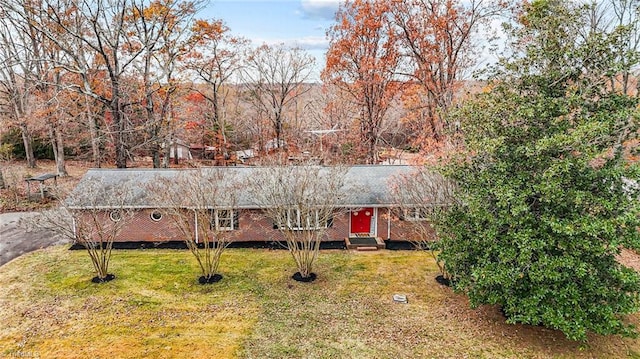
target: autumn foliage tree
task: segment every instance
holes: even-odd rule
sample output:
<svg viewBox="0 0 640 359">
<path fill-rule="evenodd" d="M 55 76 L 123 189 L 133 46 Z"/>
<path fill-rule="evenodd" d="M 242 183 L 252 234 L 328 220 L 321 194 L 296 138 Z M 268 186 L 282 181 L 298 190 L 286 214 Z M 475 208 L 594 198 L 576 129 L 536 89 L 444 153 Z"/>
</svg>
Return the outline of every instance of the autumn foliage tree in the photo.
<svg viewBox="0 0 640 359">
<path fill-rule="evenodd" d="M 210 132 L 214 140 L 214 157 L 219 164 L 224 164 L 229 156 L 228 151 L 229 144 L 228 140 L 231 123 L 227 110 L 229 98 L 232 94 L 231 83 L 239 73 L 242 67 L 242 56 L 248 45 L 248 40 L 231 35 L 229 27 L 220 20 L 196 20 L 192 27 L 194 47 L 185 58 L 185 66 L 188 71 L 194 74 L 199 81 L 191 89 L 201 95 L 210 109 L 205 115 L 206 130 Z M 204 82 L 205 86 L 200 86 L 200 81 Z"/>
<path fill-rule="evenodd" d="M 396 34 L 392 28 L 389 3 L 384 1 L 378 2 L 362 0 L 344 2 L 336 14 L 336 23 L 329 30 L 330 45 L 327 55 L 326 65 L 321 77 L 327 83 L 337 87 L 351 98 L 359 108 L 358 120 L 363 156 L 366 163 L 376 163 L 378 159 L 378 148 L 381 138 L 383 121 L 393 99 L 399 88 L 396 73 L 401 60 Z"/>
<path fill-rule="evenodd" d="M 472 67 L 477 64 L 481 48 L 481 42 L 475 36 L 483 25 L 494 19 L 507 8 L 508 2 L 502 0 L 490 1 L 474 0 L 470 1 L 450 0 L 405 0 L 403 1 L 390 1 L 390 12 L 403 58 L 402 65 L 397 71 L 418 85 L 404 89 L 407 95 L 404 99 L 413 120 L 416 143 L 423 146 L 433 143 L 441 143 L 447 133 L 452 132 L 447 116 L 448 110 L 456 98 L 462 82 Z"/>
<path fill-rule="evenodd" d="M 93 4 L 78 1 L 54 2 L 46 0 L 45 4 L 48 10 L 38 20 L 38 30 L 47 38 L 56 44 L 66 55 L 58 65 L 80 76 L 81 82 L 76 85 L 75 89 L 99 101 L 109 109 L 109 120 L 115 154 L 115 163 L 118 168 L 126 168 L 129 155 L 129 137 L 132 129 L 125 110 L 130 104 L 131 99 L 127 97 L 124 86 L 127 72 L 132 69 L 133 61 L 145 50 L 141 48 L 125 52 L 125 48 L 130 49 L 137 48 L 128 41 L 126 14 L 133 2 L 126 0 L 110 0 Z M 104 89 L 101 84 L 93 82 L 91 76 L 96 64 L 104 71 L 106 83 Z M 89 64 L 94 58 L 95 62 Z"/>
<path fill-rule="evenodd" d="M 129 29 L 127 33 L 129 38 L 125 51 L 135 52 L 143 48 L 143 52 L 134 63 L 134 67 L 141 76 L 142 87 L 140 96 L 144 109 L 145 116 L 144 127 L 146 131 L 146 138 L 145 142 L 151 153 L 154 168 L 161 167 L 160 158 L 162 148 L 168 148 L 171 140 L 171 108 L 178 90 L 179 76 L 179 62 L 189 51 L 192 46 L 191 25 L 194 15 L 199 7 L 199 2 L 168 0 L 156 0 L 149 3 L 141 2 L 133 2 L 126 19 Z"/>
<path fill-rule="evenodd" d="M 158 9 L 167 8 L 185 9 L 189 7 L 190 2 L 178 1 L 156 2 L 147 7 L 143 1 L 131 0 L 109 0 L 96 3 L 72 0 L 59 1 L 25 2 L 10 0 L 2 0 L 3 9 L 11 10 L 22 24 L 28 24 L 33 31 L 32 41 L 45 42 L 56 49 L 60 56 L 46 58 L 40 53 L 38 62 L 75 76 L 76 81 L 65 83 L 65 89 L 79 92 L 102 104 L 106 108 L 104 125 L 108 126 L 107 137 L 111 140 L 115 154 L 115 163 L 117 167 L 126 167 L 130 152 L 131 141 L 136 130 L 131 121 L 132 106 L 136 101 L 128 85 L 132 83 L 130 76 L 137 61 L 150 51 L 159 56 L 159 43 L 166 38 L 167 31 L 159 31 L 152 33 L 141 32 L 142 35 L 149 35 L 145 44 L 141 45 L 138 36 L 131 36 L 131 14 L 142 8 L 156 10 L 154 17 L 143 18 L 153 22 L 156 29 L 157 18 L 170 19 Z"/>
</svg>

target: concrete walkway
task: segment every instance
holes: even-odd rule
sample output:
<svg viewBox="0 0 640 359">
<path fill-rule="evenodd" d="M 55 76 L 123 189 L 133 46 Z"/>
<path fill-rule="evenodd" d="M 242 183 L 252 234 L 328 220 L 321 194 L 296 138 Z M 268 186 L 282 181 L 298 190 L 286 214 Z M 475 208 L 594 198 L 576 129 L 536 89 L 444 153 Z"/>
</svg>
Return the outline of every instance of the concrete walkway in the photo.
<svg viewBox="0 0 640 359">
<path fill-rule="evenodd" d="M 49 231 L 44 230 L 32 231 L 28 232 L 19 226 L 20 219 L 39 214 L 36 212 L 16 212 L 14 213 L 8 213 L 0 214 L 0 266 L 23 254 L 39 249 L 54 245 L 69 243 L 69 241 Z"/>
</svg>

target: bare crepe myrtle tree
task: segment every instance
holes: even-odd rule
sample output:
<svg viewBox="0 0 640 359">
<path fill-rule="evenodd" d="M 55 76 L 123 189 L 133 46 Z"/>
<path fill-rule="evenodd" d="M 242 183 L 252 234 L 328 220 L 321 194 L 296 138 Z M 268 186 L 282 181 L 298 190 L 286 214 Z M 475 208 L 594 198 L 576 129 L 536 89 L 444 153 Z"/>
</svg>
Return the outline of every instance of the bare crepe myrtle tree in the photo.
<svg viewBox="0 0 640 359">
<path fill-rule="evenodd" d="M 27 229 L 45 229 L 58 234 L 85 248 L 90 258 L 96 274 L 91 282 L 100 283 L 112 280 L 116 277 L 109 272 L 109 268 L 113 245 L 114 241 L 132 216 L 134 212 L 130 205 L 133 191 L 131 186 L 126 183 L 118 182 L 109 182 L 98 179 L 90 178 L 80 182 L 76 188 L 68 196 L 58 192 L 55 198 L 61 198 L 58 208 L 43 211 L 40 215 L 26 220 L 23 224 Z"/>
<path fill-rule="evenodd" d="M 249 187 L 251 195 L 258 206 L 263 209 L 265 215 L 270 218 L 283 235 L 288 249 L 292 256 L 299 272 L 292 277 L 297 281 L 311 281 L 317 278 L 312 268 L 318 256 L 321 242 L 326 233 L 326 228 L 330 226 L 335 215 L 344 209 L 339 207 L 339 203 L 344 202 L 348 194 L 345 181 L 346 169 L 342 167 L 325 167 L 308 164 L 294 166 L 290 165 L 276 164 L 265 167 L 259 176 L 255 177 Z"/>
<path fill-rule="evenodd" d="M 398 205 L 398 216 L 410 224 L 418 236 L 412 242 L 416 248 L 427 250 L 434 259 L 444 279 L 448 280 L 449 276 L 445 263 L 438 259 L 441 242 L 434 238 L 435 231 L 433 224 L 437 222 L 441 214 L 454 203 L 455 199 L 454 193 L 455 189 L 455 183 L 441 175 L 435 170 L 424 167 L 412 173 L 396 176 L 391 186 L 391 192 L 394 200 Z"/>
<path fill-rule="evenodd" d="M 185 243 L 195 258 L 200 268 L 202 275 L 198 280 L 202 284 L 218 282 L 222 277 L 218 272 L 221 256 L 228 245 L 230 239 L 239 233 L 239 211 L 237 207 L 238 193 L 242 186 L 241 180 L 233 169 L 222 167 L 220 168 L 205 168 L 182 171 L 175 177 L 169 178 L 160 178 L 151 186 L 150 191 L 164 207 L 164 211 L 172 221 L 173 225 L 183 237 Z"/>
</svg>

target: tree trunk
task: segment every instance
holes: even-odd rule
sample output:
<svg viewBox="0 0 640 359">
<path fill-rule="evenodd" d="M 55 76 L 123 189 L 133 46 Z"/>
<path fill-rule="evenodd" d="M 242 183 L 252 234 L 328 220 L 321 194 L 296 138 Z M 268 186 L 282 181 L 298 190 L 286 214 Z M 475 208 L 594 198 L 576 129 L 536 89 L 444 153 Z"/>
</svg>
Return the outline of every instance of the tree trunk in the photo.
<svg viewBox="0 0 640 359">
<path fill-rule="evenodd" d="M 62 135 L 62 131 L 55 126 L 53 130 L 55 135 L 54 137 L 56 145 L 54 147 L 57 172 L 58 176 L 64 177 L 69 175 L 66 169 L 65 161 L 64 148 L 64 144 Z"/>
<path fill-rule="evenodd" d="M 275 131 L 276 133 L 276 144 L 275 148 L 280 151 L 281 145 L 282 125 L 282 120 L 279 118 L 277 118 L 276 121 Z"/>
<path fill-rule="evenodd" d="M 152 146 L 151 153 L 152 151 L 153 168 L 161 168 L 160 152 L 161 150 L 160 146 L 157 140 L 154 140 Z"/>
<path fill-rule="evenodd" d="M 161 168 L 162 163 L 160 157 L 162 149 L 160 138 L 159 138 L 161 130 L 157 124 L 153 124 L 148 132 L 150 137 L 151 142 L 150 147 L 151 156 L 152 158 L 153 168 Z M 152 122 L 155 120 L 153 116 L 149 116 Z"/>
<path fill-rule="evenodd" d="M 176 139 L 174 142 L 174 152 L 173 150 L 174 156 L 174 164 L 177 165 L 179 164 L 178 147 L 178 143 Z"/>
<path fill-rule="evenodd" d="M 161 161 L 160 156 L 162 149 L 160 138 L 161 129 L 160 120 L 156 119 L 152 112 L 148 112 L 147 120 L 151 127 L 148 132 L 151 141 L 150 148 L 151 155 L 153 164 L 153 168 L 161 168 Z M 146 100 L 150 102 L 150 99 Z M 146 109 L 149 111 L 149 108 Z"/>
<path fill-rule="evenodd" d="M 370 132 L 366 135 L 368 135 L 368 153 L 366 161 L 367 161 L 367 164 L 376 164 L 377 162 L 377 153 L 376 136 L 372 133 Z"/>
<path fill-rule="evenodd" d="M 125 121 L 122 113 L 117 86 L 113 86 L 113 99 L 111 105 L 113 124 L 116 133 L 114 137 L 115 157 L 115 163 L 117 168 L 127 168 L 127 149 L 125 133 Z"/>
<path fill-rule="evenodd" d="M 89 128 L 91 141 L 92 153 L 92 162 L 96 168 L 101 168 L 101 158 L 99 141 L 98 130 L 96 119 L 87 103 L 86 108 L 87 124 Z"/>
<path fill-rule="evenodd" d="M 161 118 L 157 118 L 154 113 L 154 102 L 153 93 L 151 89 L 151 85 L 148 80 L 149 76 L 149 69 L 150 67 L 149 60 L 147 57 L 144 75 L 145 83 L 145 89 L 146 97 L 145 95 L 146 104 L 145 108 L 147 117 L 147 123 L 150 127 L 148 131 L 151 143 L 150 149 L 153 163 L 153 168 L 160 168 L 161 165 L 160 160 L 160 151 L 161 151 L 159 138 L 161 131 Z"/>
<path fill-rule="evenodd" d="M 20 125 L 21 133 L 23 141 L 25 152 L 28 168 L 36 168 L 36 160 L 34 154 L 32 145 L 31 136 L 28 130 L 27 124 L 23 121 Z"/>
</svg>

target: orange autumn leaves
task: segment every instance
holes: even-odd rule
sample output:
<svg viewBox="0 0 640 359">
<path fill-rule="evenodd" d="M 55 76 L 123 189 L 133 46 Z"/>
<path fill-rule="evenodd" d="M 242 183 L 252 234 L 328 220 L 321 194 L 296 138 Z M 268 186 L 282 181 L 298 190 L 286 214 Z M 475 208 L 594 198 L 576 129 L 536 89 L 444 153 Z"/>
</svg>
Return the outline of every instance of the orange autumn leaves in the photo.
<svg viewBox="0 0 640 359">
<path fill-rule="evenodd" d="M 415 146 L 430 150 L 447 141 L 447 134 L 450 129 L 447 120 L 448 109 L 457 100 L 463 73 L 474 65 L 479 45 L 473 42 L 472 36 L 479 28 L 508 7 L 508 1 L 467 2 L 452 0 L 388 0 L 374 1 L 358 0 L 345 3 L 338 12 L 335 25 L 329 29 L 328 34 L 331 42 L 323 75 L 324 81 L 338 86 L 362 108 L 360 115 L 361 141 L 369 148 L 363 149 L 369 162 L 375 162 L 375 152 L 381 133 L 380 128 L 389 108 L 394 101 L 403 102 L 405 111 L 404 120 L 412 130 L 411 139 Z"/>
</svg>

